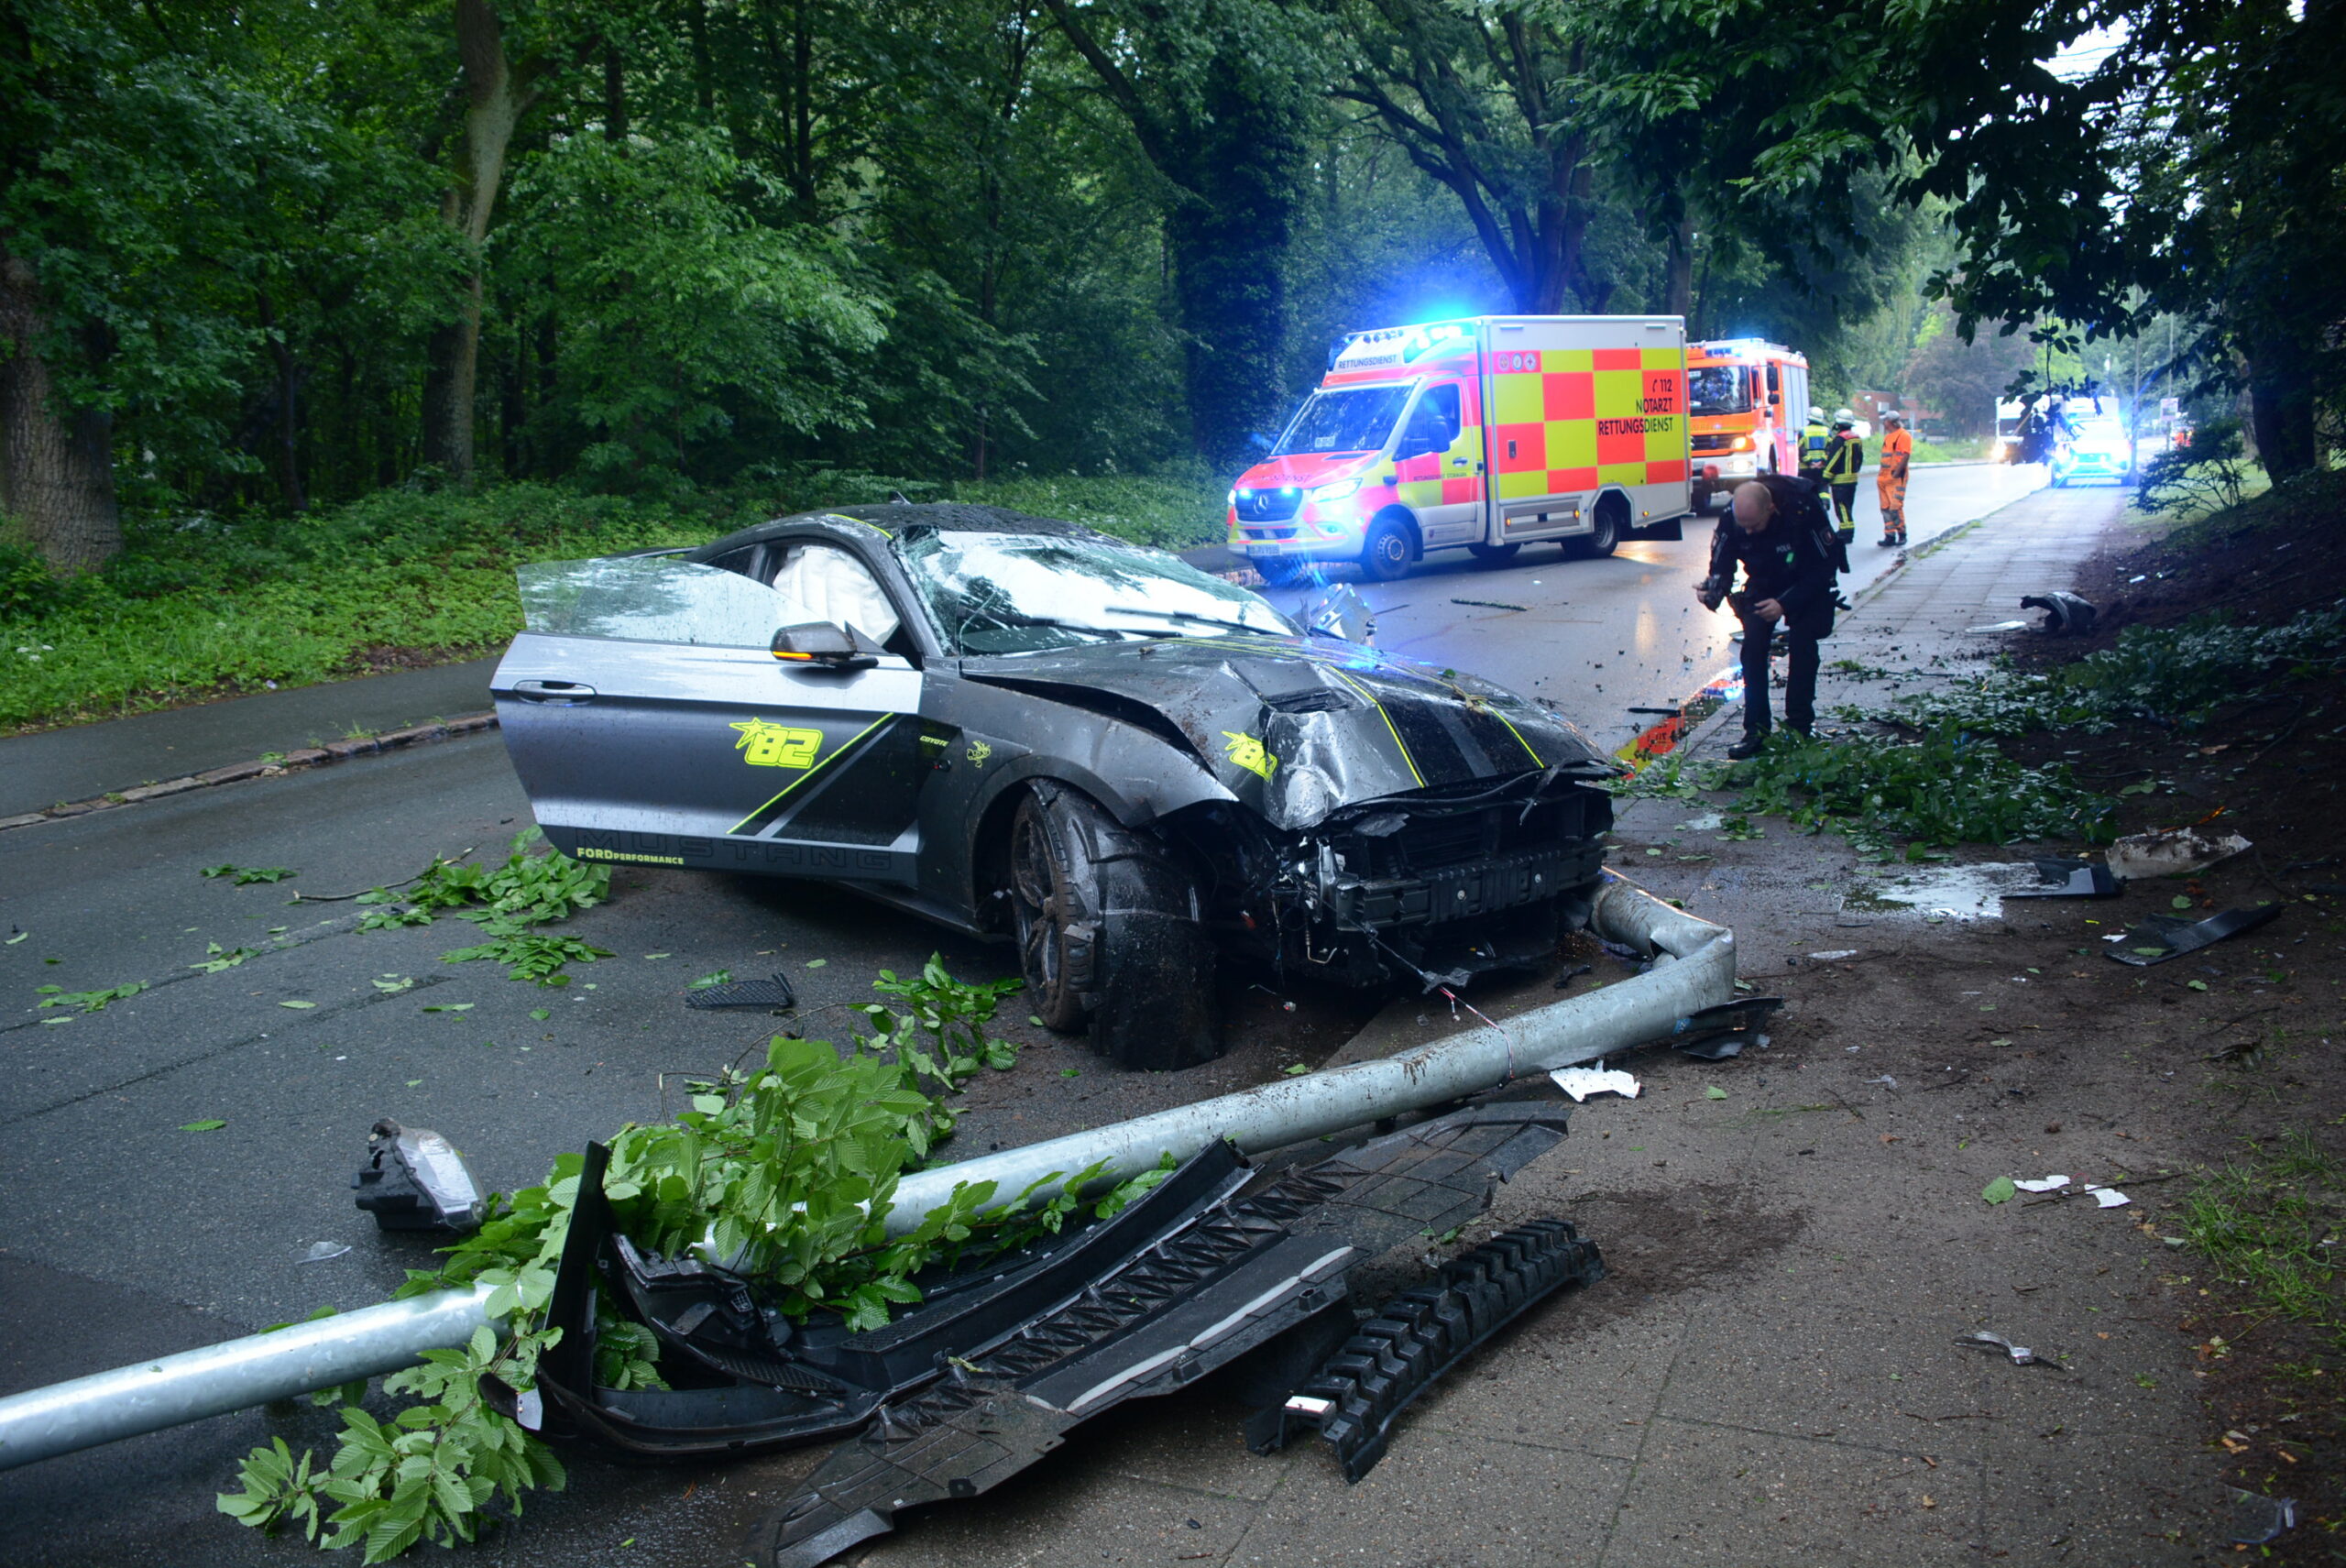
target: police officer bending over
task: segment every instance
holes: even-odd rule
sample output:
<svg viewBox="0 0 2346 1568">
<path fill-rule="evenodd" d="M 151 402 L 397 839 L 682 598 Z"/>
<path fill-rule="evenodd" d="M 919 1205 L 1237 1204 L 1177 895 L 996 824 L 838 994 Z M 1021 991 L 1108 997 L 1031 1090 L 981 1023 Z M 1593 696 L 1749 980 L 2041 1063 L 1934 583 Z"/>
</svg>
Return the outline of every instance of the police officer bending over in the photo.
<svg viewBox="0 0 2346 1568">
<path fill-rule="evenodd" d="M 1770 652 L 1777 622 L 1783 622 L 1790 652 L 1785 715 L 1786 725 L 1804 738 L 1813 730 L 1820 640 L 1832 634 L 1836 605 L 1837 542 L 1814 488 L 1795 478 L 1771 475 L 1741 486 L 1735 491 L 1729 519 L 1723 519 L 1714 533 L 1709 576 L 1698 587 L 1698 598 L 1714 611 L 1724 599 L 1737 611 L 1743 628 L 1744 738 L 1727 753 L 1738 761 L 1760 751 L 1771 728 L 1769 694 Z M 1733 589 L 1738 565 L 1745 586 Z"/>
</svg>

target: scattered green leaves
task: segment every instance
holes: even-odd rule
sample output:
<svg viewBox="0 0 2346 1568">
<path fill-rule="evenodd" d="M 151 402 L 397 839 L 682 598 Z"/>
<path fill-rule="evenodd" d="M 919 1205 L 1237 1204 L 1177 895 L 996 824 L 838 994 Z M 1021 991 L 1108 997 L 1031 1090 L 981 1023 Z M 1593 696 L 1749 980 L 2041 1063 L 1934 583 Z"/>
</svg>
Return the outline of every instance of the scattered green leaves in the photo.
<svg viewBox="0 0 2346 1568">
<path fill-rule="evenodd" d="M 314 1001 L 294 999 L 281 1001 L 277 1004 L 283 1008 L 298 1010 L 307 1010 L 313 1009 L 318 1005 Z"/>
<path fill-rule="evenodd" d="M 1707 1100 L 1716 1101 L 1725 1101 L 1729 1097 L 1727 1091 L 1716 1086 L 1705 1086 L 1705 1096 Z"/>
<path fill-rule="evenodd" d="M 208 974 L 215 974 L 240 965 L 248 959 L 259 956 L 259 950 L 239 946 L 234 948 L 225 949 L 216 942 L 211 942 L 207 944 L 208 958 L 188 966 Z"/>
<path fill-rule="evenodd" d="M 1980 1195 L 1983 1201 L 1990 1205 L 2001 1204 L 2013 1198 L 2017 1191 L 2017 1186 L 2012 1179 L 2000 1176 L 1988 1183 L 1983 1189 Z"/>
<path fill-rule="evenodd" d="M 181 1125 L 178 1130 L 192 1132 L 210 1132 L 224 1129 L 228 1124 L 223 1119 L 205 1119 L 189 1122 Z"/>
<path fill-rule="evenodd" d="M 148 988 L 145 981 L 132 981 L 111 988 L 74 992 L 53 984 L 45 984 L 36 989 L 44 997 L 38 1008 L 71 1007 L 83 1014 L 93 1014 L 104 1011 L 111 1003 L 136 995 Z"/>
<path fill-rule="evenodd" d="M 569 961 L 589 962 L 614 955 L 610 951 L 575 938 L 516 931 L 495 934 L 480 944 L 443 953 L 442 962 L 486 960 L 507 964 L 509 979 L 532 981 L 546 987 L 566 986 L 572 978 L 562 970 Z"/>
<path fill-rule="evenodd" d="M 707 990 L 731 982 L 733 976 L 729 968 L 721 968 L 689 982 L 688 991 Z"/>
<path fill-rule="evenodd" d="M 296 876 L 298 872 L 293 869 L 282 867 L 242 867 L 228 862 L 202 868 L 201 874 L 207 879 L 230 878 L 234 885 L 279 883 Z"/>
</svg>

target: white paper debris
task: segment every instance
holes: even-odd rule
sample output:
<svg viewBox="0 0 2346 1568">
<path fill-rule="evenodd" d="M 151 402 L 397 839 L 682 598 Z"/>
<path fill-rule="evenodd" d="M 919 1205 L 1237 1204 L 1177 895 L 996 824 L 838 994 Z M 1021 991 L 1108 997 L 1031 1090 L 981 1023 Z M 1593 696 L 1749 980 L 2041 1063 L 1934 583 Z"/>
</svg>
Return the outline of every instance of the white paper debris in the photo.
<svg viewBox="0 0 2346 1568">
<path fill-rule="evenodd" d="M 2128 1205 L 2132 1201 L 2126 1194 L 2114 1189 L 2088 1184 L 2084 1190 L 2095 1198 L 2098 1207 L 2104 1209 Z"/>
<path fill-rule="evenodd" d="M 2017 1190 L 2034 1193 L 2039 1193 L 2055 1190 L 2066 1186 L 2071 1179 L 2068 1176 L 2055 1174 L 2040 1179 L 2025 1180 L 2015 1180 L 2014 1185 Z"/>
<path fill-rule="evenodd" d="M 1871 1080 L 1864 1080 L 1869 1084 L 1883 1086 L 1894 1091 L 1898 1088 L 1898 1081 L 1892 1075 L 1885 1074 Z"/>
<path fill-rule="evenodd" d="M 2250 849 L 2250 842 L 2235 833 L 2215 839 L 2187 828 L 2132 836 L 2115 840 L 2104 856 L 2110 873 L 2122 881 L 2192 873 Z"/>
<path fill-rule="evenodd" d="M 1579 1103 L 1594 1094 L 1611 1092 L 1628 1098 L 1637 1098 L 1640 1092 L 1640 1083 L 1627 1070 L 1573 1067 L 1555 1069 L 1550 1075 L 1558 1087 Z"/>
<path fill-rule="evenodd" d="M 1808 957 L 1814 960 L 1836 960 L 1856 956 L 1858 949 L 1834 949 L 1811 953 Z"/>
</svg>

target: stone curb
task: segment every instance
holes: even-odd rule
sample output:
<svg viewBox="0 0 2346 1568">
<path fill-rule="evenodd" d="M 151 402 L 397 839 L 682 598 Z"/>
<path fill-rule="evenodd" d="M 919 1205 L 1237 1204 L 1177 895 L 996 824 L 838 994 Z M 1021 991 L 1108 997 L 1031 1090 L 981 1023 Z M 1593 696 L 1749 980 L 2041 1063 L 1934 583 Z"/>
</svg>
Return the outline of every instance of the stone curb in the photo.
<svg viewBox="0 0 2346 1568">
<path fill-rule="evenodd" d="M 197 773 L 51 806 L 41 811 L 0 817 L 0 831 L 82 816 L 99 810 L 155 800 L 192 791 L 261 777 L 279 777 L 293 772 L 427 742 L 482 732 L 499 726 L 498 715 L 492 710 L 393 730 L 367 738 L 358 738 L 289 751 L 274 762 L 257 760 L 229 764 Z"/>
</svg>

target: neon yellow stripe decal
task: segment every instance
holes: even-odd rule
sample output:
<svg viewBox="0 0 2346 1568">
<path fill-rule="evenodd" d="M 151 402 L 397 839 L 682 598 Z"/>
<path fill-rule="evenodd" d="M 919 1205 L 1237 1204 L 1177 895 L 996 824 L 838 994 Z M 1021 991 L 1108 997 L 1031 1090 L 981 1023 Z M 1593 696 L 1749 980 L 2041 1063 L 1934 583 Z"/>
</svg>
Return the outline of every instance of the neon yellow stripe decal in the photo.
<svg viewBox="0 0 2346 1568">
<path fill-rule="evenodd" d="M 1486 704 L 1487 710 L 1500 720 L 1531 758 L 1535 766 L 1546 767 L 1544 761 L 1507 718 L 1496 706 Z"/>
<path fill-rule="evenodd" d="M 1423 787 L 1427 782 L 1382 704 L 1368 690 L 1340 668 L 1331 665 L 1325 667 L 1366 699 L 1386 724 L 1404 762 L 1419 786 Z"/>
<path fill-rule="evenodd" d="M 770 799 L 751 812 L 727 830 L 729 834 L 738 833 L 744 827 L 769 812 L 795 790 L 817 775 L 832 763 L 853 749 L 857 743 L 897 715 L 886 714 L 874 720 L 790 783 Z"/>
</svg>

